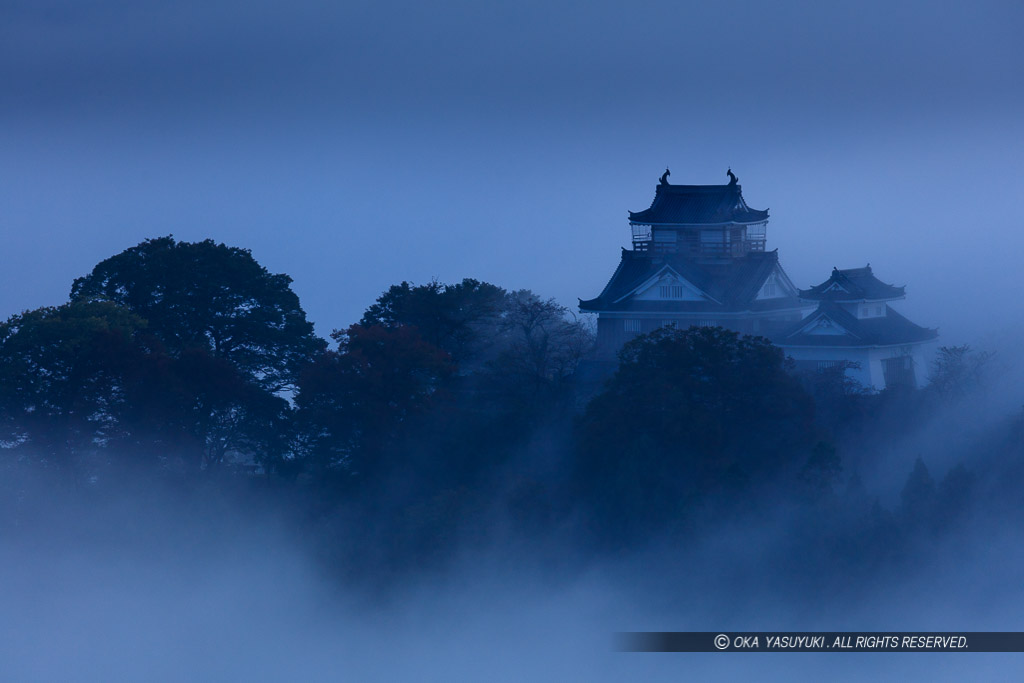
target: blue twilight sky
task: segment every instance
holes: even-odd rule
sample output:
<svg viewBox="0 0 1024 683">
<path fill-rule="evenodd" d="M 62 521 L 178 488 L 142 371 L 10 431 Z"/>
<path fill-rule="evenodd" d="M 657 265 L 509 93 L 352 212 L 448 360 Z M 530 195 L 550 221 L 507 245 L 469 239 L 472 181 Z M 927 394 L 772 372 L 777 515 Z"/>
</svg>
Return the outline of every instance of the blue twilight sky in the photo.
<svg viewBox="0 0 1024 683">
<path fill-rule="evenodd" d="M 0 0 L 0 316 L 66 300 L 71 282 L 100 260 L 149 237 L 208 238 L 247 248 L 272 272 L 287 272 L 321 335 L 352 322 L 392 282 L 476 277 L 510 288 L 529 288 L 569 305 L 599 293 L 628 241 L 627 211 L 646 209 L 666 164 L 675 183 L 724 183 L 729 165 L 739 176 L 749 205 L 772 210 L 767 237 L 798 287 L 825 280 L 831 268 L 872 264 L 882 280 L 908 285 L 908 300 L 897 306 L 919 324 L 939 327 L 948 342 L 972 341 L 1015 325 L 1022 317 L 1024 82 L 1024 5 L 1019 2 L 514 2 L 244 1 Z"/>
</svg>

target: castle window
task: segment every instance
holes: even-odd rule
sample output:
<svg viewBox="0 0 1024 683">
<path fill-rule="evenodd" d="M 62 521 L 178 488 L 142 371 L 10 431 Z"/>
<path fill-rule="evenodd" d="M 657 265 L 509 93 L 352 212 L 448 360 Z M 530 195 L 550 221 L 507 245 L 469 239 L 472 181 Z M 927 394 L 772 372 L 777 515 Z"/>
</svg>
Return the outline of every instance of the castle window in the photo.
<svg viewBox="0 0 1024 683">
<path fill-rule="evenodd" d="M 901 387 L 908 387 L 912 388 L 916 386 L 916 382 L 913 359 L 911 356 L 901 356 L 888 359 L 883 359 L 883 375 L 886 388 Z"/>
<path fill-rule="evenodd" d="M 625 319 L 624 322 L 624 326 L 625 332 L 634 333 L 639 333 L 641 330 L 641 321 L 634 319 Z"/>
<path fill-rule="evenodd" d="M 777 277 L 775 273 L 772 273 L 766 280 L 762 287 L 761 293 L 761 297 L 766 298 L 773 298 L 779 295 L 779 287 Z"/>
<path fill-rule="evenodd" d="M 659 297 L 663 299 L 682 299 L 684 294 L 684 289 L 682 285 L 659 285 Z"/>
</svg>

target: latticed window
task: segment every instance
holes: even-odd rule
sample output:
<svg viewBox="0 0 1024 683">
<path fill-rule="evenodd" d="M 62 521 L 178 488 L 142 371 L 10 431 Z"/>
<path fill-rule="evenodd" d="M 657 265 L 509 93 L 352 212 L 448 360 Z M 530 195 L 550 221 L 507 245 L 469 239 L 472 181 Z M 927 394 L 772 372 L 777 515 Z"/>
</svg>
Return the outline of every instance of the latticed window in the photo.
<svg viewBox="0 0 1024 683">
<path fill-rule="evenodd" d="M 916 386 L 916 380 L 914 372 L 914 365 L 912 356 L 907 355 L 888 359 L 883 359 L 883 374 L 886 388 L 899 387 L 912 387 Z"/>
<path fill-rule="evenodd" d="M 682 285 L 659 285 L 659 297 L 663 299 L 682 299 L 684 294 L 684 289 Z"/>
<path fill-rule="evenodd" d="M 641 321 L 636 319 L 625 319 L 624 322 L 624 328 L 626 332 L 632 332 L 639 333 L 641 330 Z"/>
</svg>

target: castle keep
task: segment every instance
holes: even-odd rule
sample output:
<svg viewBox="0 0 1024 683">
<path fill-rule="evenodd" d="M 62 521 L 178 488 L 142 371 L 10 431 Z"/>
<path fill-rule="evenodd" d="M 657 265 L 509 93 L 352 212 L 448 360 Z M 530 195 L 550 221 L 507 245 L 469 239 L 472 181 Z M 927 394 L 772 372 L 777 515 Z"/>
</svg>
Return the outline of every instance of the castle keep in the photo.
<svg viewBox="0 0 1024 683">
<path fill-rule="evenodd" d="M 905 297 L 905 288 L 888 285 L 876 278 L 869 266 L 844 270 L 834 269 L 826 281 L 806 289 L 798 289 L 782 269 L 777 250 L 766 251 L 767 210 L 752 209 L 745 203 L 737 176 L 728 170 L 728 185 L 670 185 L 667 169 L 656 189 L 650 209 L 629 213 L 633 249 L 622 249 L 621 259 L 609 282 L 597 297 L 579 302 L 580 311 L 597 314 L 598 354 L 610 359 L 627 340 L 663 326 L 722 326 L 741 333 L 765 336 L 787 353 L 802 370 L 822 370 L 844 364 L 847 374 L 869 387 L 913 386 L 923 379 L 925 346 L 937 337 L 937 331 L 916 325 L 895 311 L 888 303 Z"/>
</svg>

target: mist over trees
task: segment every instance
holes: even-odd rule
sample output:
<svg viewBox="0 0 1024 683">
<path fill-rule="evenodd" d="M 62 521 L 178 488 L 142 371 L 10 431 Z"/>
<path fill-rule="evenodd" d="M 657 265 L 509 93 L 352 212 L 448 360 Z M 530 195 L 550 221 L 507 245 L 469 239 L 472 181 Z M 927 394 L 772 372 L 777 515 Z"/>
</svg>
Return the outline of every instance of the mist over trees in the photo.
<svg viewBox="0 0 1024 683">
<path fill-rule="evenodd" d="M 742 336 L 722 328 L 690 328 L 682 331 L 673 326 L 660 329 L 627 343 L 620 353 L 620 366 L 603 391 L 590 402 L 579 421 L 577 449 L 579 482 L 593 511 L 593 521 L 601 535 L 621 535 L 621 541 L 645 537 L 678 518 L 713 493 L 748 495 L 792 468 L 793 454 L 802 452 L 814 435 L 812 401 L 788 366 L 782 352 L 763 338 Z"/>
<path fill-rule="evenodd" d="M 0 324 L 0 407 L 3 429 L 2 440 L 8 448 L 31 449 L 35 457 L 55 463 L 66 463 L 76 453 L 92 448 L 96 444 L 125 439 L 123 428 L 139 388 L 138 376 L 145 374 L 152 354 L 139 338 L 146 322 L 123 307 L 108 303 L 76 303 L 24 312 Z"/>
<path fill-rule="evenodd" d="M 165 237 L 146 241 L 104 261 L 73 283 L 69 302 L 15 315 L 0 324 L 0 454 L 6 474 L 42 467 L 81 487 L 102 492 L 128 470 L 186 487 L 246 488 L 250 496 L 287 507 L 301 520 L 295 528 L 339 571 L 388 575 L 447 561 L 464 545 L 506 539 L 561 548 L 586 558 L 670 541 L 681 547 L 725 520 L 792 510 L 795 549 L 854 573 L 910 555 L 922 539 L 945 539 L 991 510 L 1014 508 L 1015 484 L 1024 483 L 1023 418 L 1011 415 L 970 442 L 986 457 L 957 452 L 940 470 L 927 451 L 901 467 L 889 487 L 900 494 L 884 503 L 878 479 L 866 486 L 860 471 L 885 444 L 919 432 L 985 390 L 993 356 L 961 346 L 939 349 L 927 387 L 878 392 L 857 385 L 841 367 L 801 374 L 769 341 L 717 328 L 663 328 L 627 343 L 616 368 L 596 383 L 592 330 L 568 309 L 536 293 L 474 280 L 396 284 L 369 303 L 360 321 L 337 328 L 327 341 L 316 337 L 287 275 L 269 273 L 246 250 L 206 241 L 192 244 Z"/>
</svg>

